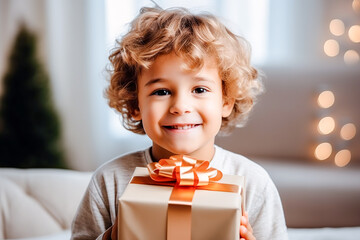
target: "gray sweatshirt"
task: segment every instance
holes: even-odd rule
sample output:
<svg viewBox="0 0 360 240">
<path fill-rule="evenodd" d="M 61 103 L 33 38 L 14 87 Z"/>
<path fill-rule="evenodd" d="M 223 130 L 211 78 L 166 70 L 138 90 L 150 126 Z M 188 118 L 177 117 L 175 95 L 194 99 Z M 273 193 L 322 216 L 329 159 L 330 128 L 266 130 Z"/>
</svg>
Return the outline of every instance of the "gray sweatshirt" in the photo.
<svg viewBox="0 0 360 240">
<path fill-rule="evenodd" d="M 104 164 L 96 170 L 91 180 L 73 221 L 72 228 L 72 235 L 71 239 L 77 240 L 84 239 L 101 239 L 104 232 L 114 224 L 118 208 L 118 200 L 127 186 L 136 167 L 144 167 L 152 161 L 150 154 L 150 148 L 146 150 L 128 154 L 114 159 Z M 273 182 L 266 171 L 259 165 L 241 155 L 230 152 L 215 145 L 215 153 L 213 158 L 210 163 L 210 166 L 221 170 L 224 174 L 245 176 L 246 182 L 246 209 L 248 213 L 250 223 L 253 229 L 253 233 L 257 240 L 288 240 L 287 230 L 281 201 L 277 190 Z"/>
</svg>

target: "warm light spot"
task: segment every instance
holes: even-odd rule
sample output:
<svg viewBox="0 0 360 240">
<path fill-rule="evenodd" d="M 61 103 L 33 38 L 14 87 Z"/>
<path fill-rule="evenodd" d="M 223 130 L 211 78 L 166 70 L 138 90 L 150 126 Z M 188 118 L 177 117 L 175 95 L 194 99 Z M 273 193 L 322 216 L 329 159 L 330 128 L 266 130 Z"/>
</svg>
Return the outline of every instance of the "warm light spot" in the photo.
<svg viewBox="0 0 360 240">
<path fill-rule="evenodd" d="M 356 43 L 359 43 L 360 41 L 360 25 L 354 25 L 352 26 L 351 26 L 348 32 L 348 33 L 350 40 Z"/>
<path fill-rule="evenodd" d="M 345 26 L 342 20 L 338 19 L 333 19 L 330 23 L 329 28 L 331 33 L 336 36 L 340 36 L 344 34 L 345 30 Z"/>
<path fill-rule="evenodd" d="M 351 158 L 351 152 L 347 149 L 342 149 L 344 150 L 340 150 L 335 156 L 335 164 L 339 167 L 343 167 L 347 165 L 350 162 Z"/>
<path fill-rule="evenodd" d="M 359 54 L 354 50 L 350 50 L 346 51 L 344 55 L 344 59 L 345 63 L 351 65 L 349 64 L 354 64 L 358 62 L 359 62 Z"/>
<path fill-rule="evenodd" d="M 341 128 L 340 133 L 341 138 L 345 140 L 350 140 L 355 137 L 356 133 L 356 128 L 354 124 L 352 123 L 348 123 L 346 124 Z"/>
<path fill-rule="evenodd" d="M 330 143 L 326 142 L 319 144 L 316 148 L 314 154 L 316 158 L 316 159 L 320 160 L 324 160 L 330 157 L 330 156 L 332 152 L 332 147 Z"/>
<path fill-rule="evenodd" d="M 335 120 L 331 117 L 324 117 L 319 121 L 318 128 L 319 133 L 324 134 L 324 135 L 327 134 L 331 133 L 334 129 L 335 127 Z"/>
<path fill-rule="evenodd" d="M 325 54 L 329 56 L 329 57 L 333 57 L 338 55 L 339 51 L 339 45 L 337 41 L 332 39 L 328 40 L 324 43 L 324 50 Z"/>
<path fill-rule="evenodd" d="M 317 101 L 319 106 L 322 108 L 327 108 L 331 107 L 334 103 L 335 99 L 335 97 L 332 91 L 324 91 L 319 94 L 318 99 Z"/>
<path fill-rule="evenodd" d="M 357 12 L 360 12 L 360 0 L 353 0 L 352 5 L 353 10 Z"/>
</svg>

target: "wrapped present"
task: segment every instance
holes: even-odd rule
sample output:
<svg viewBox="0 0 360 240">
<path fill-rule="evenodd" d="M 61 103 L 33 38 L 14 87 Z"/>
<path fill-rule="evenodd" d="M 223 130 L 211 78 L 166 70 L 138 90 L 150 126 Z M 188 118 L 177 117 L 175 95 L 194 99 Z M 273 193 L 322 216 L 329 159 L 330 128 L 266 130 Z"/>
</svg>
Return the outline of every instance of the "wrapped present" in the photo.
<svg viewBox="0 0 360 240">
<path fill-rule="evenodd" d="M 151 240 L 174 239 L 184 240 L 188 239 L 197 240 L 225 239 L 239 240 L 240 218 L 245 207 L 244 200 L 244 177 L 240 176 L 224 175 L 219 171 L 209 167 L 209 161 L 201 161 L 181 155 L 149 164 L 147 168 L 136 168 L 132 178 L 119 200 L 118 215 L 118 239 L 128 240 L 133 239 Z"/>
</svg>

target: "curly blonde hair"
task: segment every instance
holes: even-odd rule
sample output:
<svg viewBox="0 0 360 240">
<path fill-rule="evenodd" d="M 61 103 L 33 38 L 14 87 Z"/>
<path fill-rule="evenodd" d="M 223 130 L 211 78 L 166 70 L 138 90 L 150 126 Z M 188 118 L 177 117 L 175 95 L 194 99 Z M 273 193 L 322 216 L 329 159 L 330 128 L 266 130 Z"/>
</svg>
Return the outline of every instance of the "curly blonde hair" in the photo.
<svg viewBox="0 0 360 240">
<path fill-rule="evenodd" d="M 234 34 L 227 28 L 214 16 L 210 14 L 194 14 L 183 8 L 171 8 L 166 10 L 145 7 L 140 10 L 139 15 L 132 21 L 129 32 L 116 42 L 116 46 L 112 51 L 109 57 L 111 65 L 110 76 L 110 84 L 106 90 L 106 95 L 110 107 L 115 109 L 122 115 L 124 128 L 139 134 L 145 134 L 141 120 L 137 121 L 132 118 L 138 109 L 137 80 L 142 69 L 148 69 L 158 56 L 174 52 L 184 59 L 189 69 L 194 70 L 201 68 L 204 64 L 204 59 L 211 56 L 215 59 L 218 66 L 219 75 L 222 80 L 223 95 L 225 100 L 230 99 L 235 99 L 234 107 L 229 117 L 223 118 L 221 130 L 228 130 L 235 126 L 241 126 L 246 120 L 248 115 L 254 104 L 256 97 L 262 90 L 262 85 L 258 76 L 258 71 L 250 65 L 250 47 L 247 41 L 243 38 Z"/>
</svg>

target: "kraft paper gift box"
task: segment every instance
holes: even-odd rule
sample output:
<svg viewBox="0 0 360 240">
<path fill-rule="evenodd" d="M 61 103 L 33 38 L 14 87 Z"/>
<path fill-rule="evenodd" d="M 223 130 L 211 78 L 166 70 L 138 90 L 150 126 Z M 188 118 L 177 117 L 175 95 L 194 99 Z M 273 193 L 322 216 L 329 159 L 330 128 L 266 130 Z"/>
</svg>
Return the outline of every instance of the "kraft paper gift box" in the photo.
<svg viewBox="0 0 360 240">
<path fill-rule="evenodd" d="M 167 233 L 168 229 L 167 222 L 169 199 L 173 189 L 173 186 L 167 186 L 131 183 L 130 181 L 119 201 L 118 214 L 118 239 L 127 240 L 135 239 L 148 240 L 160 240 L 167 239 Z M 202 190 L 196 189 L 192 200 L 191 209 L 191 240 L 220 240 L 239 240 L 239 235 L 240 219 L 244 205 L 244 176 L 223 175 L 222 179 L 216 183 L 224 183 L 238 186 L 237 192 L 229 192 Z M 147 168 L 141 168 L 137 167 L 133 175 L 133 178 L 137 176 L 145 177 L 150 175 Z M 181 236 L 182 230 L 182 226 L 177 226 L 179 235 L 177 239 L 185 239 Z M 182 211 L 180 208 L 180 216 Z"/>
</svg>

